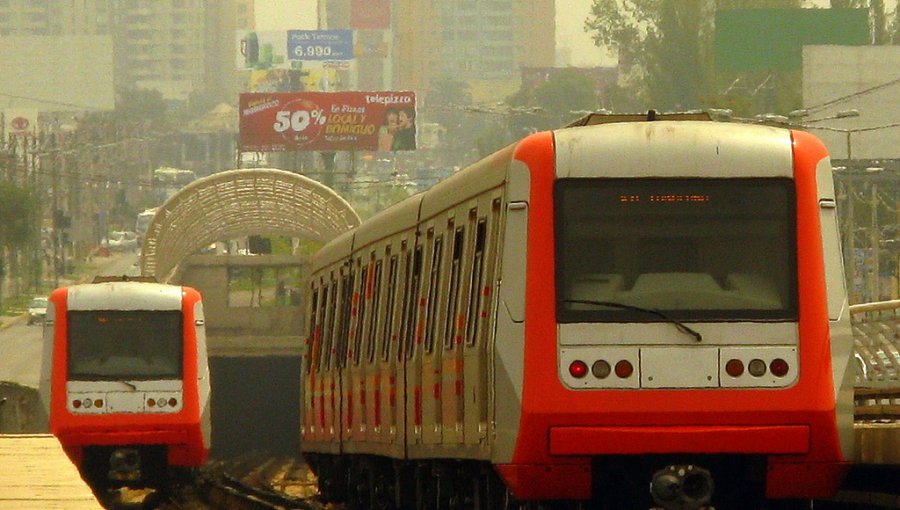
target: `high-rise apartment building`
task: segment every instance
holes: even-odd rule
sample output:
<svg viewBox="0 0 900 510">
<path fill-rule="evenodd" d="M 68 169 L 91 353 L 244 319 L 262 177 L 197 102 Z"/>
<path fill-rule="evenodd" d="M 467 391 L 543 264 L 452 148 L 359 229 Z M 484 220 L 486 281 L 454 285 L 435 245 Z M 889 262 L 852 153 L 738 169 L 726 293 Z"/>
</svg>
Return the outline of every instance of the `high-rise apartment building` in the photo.
<svg viewBox="0 0 900 510">
<path fill-rule="evenodd" d="M 114 78 L 117 87 L 130 86 L 159 90 L 168 99 L 185 101 L 192 93 L 207 94 L 216 100 L 236 102 L 236 73 L 234 67 L 236 44 L 235 30 L 254 27 L 254 0 L 0 0 L 0 37 L 31 35 L 45 36 L 106 35 L 112 37 Z"/>
<path fill-rule="evenodd" d="M 468 83 L 477 100 L 501 99 L 518 89 L 522 67 L 553 67 L 555 58 L 555 0 L 390 0 L 391 22 L 389 41 L 390 74 L 384 83 L 392 88 L 415 90 L 423 103 L 427 104 L 429 95 L 438 81 L 447 78 Z M 352 9 L 363 0 L 319 0 L 325 28 L 351 28 Z M 372 39 L 372 30 L 357 30 L 357 47 L 360 39 Z M 360 75 L 364 73 L 365 65 L 360 61 Z M 360 76 L 361 84 L 367 80 Z"/>
</svg>

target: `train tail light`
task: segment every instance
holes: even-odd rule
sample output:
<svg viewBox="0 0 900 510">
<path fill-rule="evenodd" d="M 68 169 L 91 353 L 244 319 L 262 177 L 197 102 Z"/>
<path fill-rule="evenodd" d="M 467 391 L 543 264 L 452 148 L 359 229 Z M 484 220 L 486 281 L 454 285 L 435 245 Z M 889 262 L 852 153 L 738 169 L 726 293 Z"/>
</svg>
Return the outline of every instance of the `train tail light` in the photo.
<svg viewBox="0 0 900 510">
<path fill-rule="evenodd" d="M 583 378 L 587 374 L 588 370 L 586 363 L 580 360 L 575 360 L 570 364 L 569 368 L 569 372 L 572 377 L 579 378 Z"/>
<path fill-rule="evenodd" d="M 176 399 L 173 397 L 168 400 L 168 405 L 171 407 L 175 407 L 177 404 L 177 399 Z"/>
<path fill-rule="evenodd" d="M 600 379 L 604 379 L 609 376 L 611 372 L 611 368 L 608 362 L 604 360 L 599 360 L 594 362 L 591 368 L 592 373 L 596 378 Z"/>
<path fill-rule="evenodd" d="M 785 359 L 777 358 L 772 360 L 769 366 L 771 373 L 777 377 L 784 377 L 789 372 L 789 366 Z"/>
<path fill-rule="evenodd" d="M 630 377 L 633 373 L 634 369 L 632 364 L 627 360 L 621 360 L 615 364 L 615 372 L 618 377 L 624 379 Z"/>
<path fill-rule="evenodd" d="M 738 359 L 730 359 L 726 364 L 725 369 L 727 374 L 732 377 L 738 377 L 742 375 L 744 371 L 744 365 L 742 361 Z"/>
<path fill-rule="evenodd" d="M 81 400 L 73 400 L 72 404 L 73 408 L 78 409 L 82 406 L 82 404 Z"/>
<path fill-rule="evenodd" d="M 756 377 L 760 377 L 766 373 L 766 366 L 765 362 L 759 359 L 754 359 L 750 361 L 748 366 L 748 370 L 750 374 Z"/>
</svg>

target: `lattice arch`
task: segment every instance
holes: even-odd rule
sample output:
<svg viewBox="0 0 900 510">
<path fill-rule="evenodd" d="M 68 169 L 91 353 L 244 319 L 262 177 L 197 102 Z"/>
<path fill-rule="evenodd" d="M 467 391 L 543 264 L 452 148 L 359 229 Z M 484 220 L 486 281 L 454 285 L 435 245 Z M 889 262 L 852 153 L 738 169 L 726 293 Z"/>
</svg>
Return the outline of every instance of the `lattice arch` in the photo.
<svg viewBox="0 0 900 510">
<path fill-rule="evenodd" d="M 282 170 L 257 168 L 223 171 L 192 182 L 170 198 L 160 208 L 147 229 L 140 259 L 141 273 L 166 282 L 183 258 L 214 242 L 234 239 L 250 235 L 281 235 L 317 241 L 324 243 L 360 224 L 359 216 L 348 203 L 329 187 L 301 175 Z"/>
</svg>

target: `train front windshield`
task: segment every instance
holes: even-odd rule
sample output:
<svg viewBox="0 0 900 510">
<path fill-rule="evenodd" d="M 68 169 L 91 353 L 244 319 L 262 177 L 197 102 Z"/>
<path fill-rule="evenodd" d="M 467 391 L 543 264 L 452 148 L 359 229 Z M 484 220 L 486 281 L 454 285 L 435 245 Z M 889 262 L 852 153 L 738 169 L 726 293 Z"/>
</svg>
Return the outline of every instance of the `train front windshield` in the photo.
<svg viewBox="0 0 900 510">
<path fill-rule="evenodd" d="M 67 315 L 68 327 L 68 375 L 70 380 L 129 380 L 180 379 L 182 375 L 182 313 L 176 310 L 155 311 L 69 311 Z"/>
<path fill-rule="evenodd" d="M 557 316 L 558 322 L 651 322 L 665 319 L 635 308 L 655 309 L 680 320 L 710 321 L 727 320 L 796 320 L 798 315 L 794 187 L 791 179 L 560 179 L 554 189 L 555 209 Z"/>
</svg>

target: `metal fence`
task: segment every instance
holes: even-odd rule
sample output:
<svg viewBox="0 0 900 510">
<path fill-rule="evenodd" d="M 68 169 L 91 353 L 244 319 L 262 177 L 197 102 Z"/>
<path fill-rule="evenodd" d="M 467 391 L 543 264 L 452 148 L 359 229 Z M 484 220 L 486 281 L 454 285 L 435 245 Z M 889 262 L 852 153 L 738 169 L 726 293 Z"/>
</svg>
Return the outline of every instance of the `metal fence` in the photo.
<svg viewBox="0 0 900 510">
<path fill-rule="evenodd" d="M 900 388 L 900 300 L 854 305 L 850 307 L 852 325 L 854 337 L 854 360 L 857 372 L 857 387 L 878 388 Z"/>
</svg>

